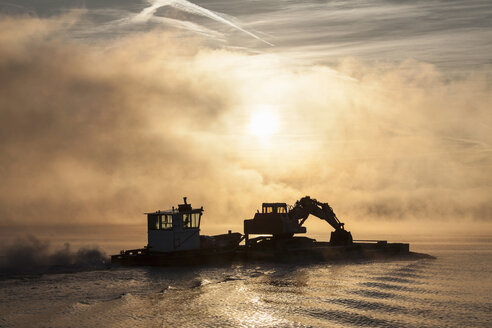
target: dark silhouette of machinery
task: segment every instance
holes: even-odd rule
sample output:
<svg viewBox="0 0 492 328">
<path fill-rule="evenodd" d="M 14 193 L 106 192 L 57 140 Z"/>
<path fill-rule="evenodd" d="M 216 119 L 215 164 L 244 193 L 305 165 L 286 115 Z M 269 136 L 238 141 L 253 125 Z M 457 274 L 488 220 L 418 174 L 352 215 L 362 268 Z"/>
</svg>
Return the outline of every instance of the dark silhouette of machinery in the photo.
<svg viewBox="0 0 492 328">
<path fill-rule="evenodd" d="M 244 221 L 244 230 L 247 244 L 250 234 L 264 235 L 267 234 L 273 235 L 273 238 L 292 238 L 295 233 L 306 233 L 306 228 L 302 226 L 309 216 L 313 215 L 328 222 L 335 230 L 331 232 L 330 245 L 337 246 L 353 244 L 352 236 L 350 232 L 344 229 L 344 223 L 340 222 L 330 205 L 327 203 L 323 203 L 306 196 L 297 201 L 294 206 L 289 206 L 285 203 L 263 203 L 261 214 L 258 210 L 253 219 Z"/>
<path fill-rule="evenodd" d="M 354 243 L 350 232 L 346 230 L 328 203 L 323 203 L 306 196 L 297 201 L 293 206 L 282 203 L 263 203 L 261 212 L 257 212 L 253 219 L 244 220 L 244 236 L 240 233 L 232 233 L 210 236 L 200 235 L 200 225 L 204 208 L 193 208 L 184 197 L 184 203 L 165 211 L 158 211 L 147 213 L 148 234 L 148 245 L 141 249 L 123 250 L 118 254 L 111 256 L 111 262 L 121 265 L 143 265 L 147 266 L 186 265 L 221 263 L 230 263 L 234 261 L 291 261 L 298 263 L 305 261 L 325 262 L 336 261 L 399 258 L 433 258 L 428 255 L 410 252 L 408 243 L 390 243 L 380 240 L 359 240 Z M 293 235 L 307 232 L 303 225 L 311 214 L 327 222 L 335 229 L 331 233 L 330 242 L 320 241 L 311 238 Z M 245 237 L 246 245 L 239 245 Z M 258 235 L 250 239 L 249 235 Z"/>
</svg>

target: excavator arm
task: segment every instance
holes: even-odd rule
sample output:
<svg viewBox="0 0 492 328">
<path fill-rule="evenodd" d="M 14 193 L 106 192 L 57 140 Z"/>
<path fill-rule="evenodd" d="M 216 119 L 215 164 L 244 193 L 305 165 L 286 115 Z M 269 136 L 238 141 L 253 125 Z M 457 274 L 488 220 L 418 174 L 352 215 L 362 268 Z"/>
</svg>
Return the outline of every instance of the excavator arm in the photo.
<svg viewBox="0 0 492 328">
<path fill-rule="evenodd" d="M 343 229 L 344 223 L 340 222 L 330 205 L 327 203 L 321 203 L 315 199 L 311 199 L 308 195 L 302 199 L 298 200 L 289 213 L 289 216 L 294 220 L 300 220 L 300 226 L 304 223 L 310 214 L 315 216 L 326 221 L 336 230 Z"/>
<path fill-rule="evenodd" d="M 308 195 L 297 201 L 288 214 L 291 220 L 297 221 L 301 227 L 310 215 L 313 215 L 328 222 L 335 230 L 332 234 L 330 242 L 335 245 L 341 245 L 352 244 L 352 237 L 350 233 L 344 229 L 344 223 L 340 222 L 333 210 L 329 204 L 320 202 L 315 199 L 311 199 Z"/>
</svg>

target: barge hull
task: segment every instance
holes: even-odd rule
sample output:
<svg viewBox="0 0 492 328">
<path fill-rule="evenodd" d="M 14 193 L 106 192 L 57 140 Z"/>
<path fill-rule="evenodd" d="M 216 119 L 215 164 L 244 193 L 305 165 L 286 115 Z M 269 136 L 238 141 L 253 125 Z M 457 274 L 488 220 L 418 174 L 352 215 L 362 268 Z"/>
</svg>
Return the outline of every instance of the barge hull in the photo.
<svg viewBox="0 0 492 328">
<path fill-rule="evenodd" d="M 426 254 L 417 253 L 409 251 L 409 244 L 401 243 L 388 243 L 384 242 L 374 243 L 355 243 L 351 245 L 341 246 L 333 246 L 326 242 L 314 242 L 309 245 L 302 245 L 298 246 L 277 244 L 263 245 L 259 244 L 254 247 L 243 247 L 238 249 L 236 258 L 243 261 L 296 262 L 342 262 L 365 261 L 404 260 L 413 260 L 433 257 Z"/>
<path fill-rule="evenodd" d="M 231 262 L 235 254 L 234 250 L 227 249 L 223 250 L 217 249 L 192 250 L 166 253 L 160 252 L 149 252 L 144 249 L 126 251 L 120 254 L 111 256 L 111 262 L 114 264 L 118 264 L 124 266 L 182 266 L 197 265 L 218 264 Z"/>
</svg>

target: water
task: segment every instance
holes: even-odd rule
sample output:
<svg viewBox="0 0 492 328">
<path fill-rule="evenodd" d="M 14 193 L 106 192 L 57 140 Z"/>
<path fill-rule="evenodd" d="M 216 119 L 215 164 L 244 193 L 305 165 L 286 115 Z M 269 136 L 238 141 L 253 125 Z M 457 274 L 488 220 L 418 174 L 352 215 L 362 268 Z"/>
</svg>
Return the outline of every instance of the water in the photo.
<svg viewBox="0 0 492 328">
<path fill-rule="evenodd" d="M 190 268 L 117 268 L 106 270 L 36 276 L 27 276 L 0 280 L 0 327 L 168 327 L 172 326 L 233 327 L 490 327 L 492 322 L 491 270 L 492 256 L 490 237 L 485 242 L 416 244 L 414 248 L 437 256 L 437 260 L 428 260 L 369 263 L 310 265 L 297 265 L 249 264 L 214 267 Z"/>
</svg>

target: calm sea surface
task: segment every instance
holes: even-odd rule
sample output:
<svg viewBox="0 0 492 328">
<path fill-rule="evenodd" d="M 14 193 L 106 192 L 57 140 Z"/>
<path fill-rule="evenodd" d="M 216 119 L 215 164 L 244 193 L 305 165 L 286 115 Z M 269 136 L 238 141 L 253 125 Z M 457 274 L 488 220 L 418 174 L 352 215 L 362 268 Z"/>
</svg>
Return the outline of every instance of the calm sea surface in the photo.
<svg viewBox="0 0 492 328">
<path fill-rule="evenodd" d="M 105 270 L 0 279 L 0 327 L 206 327 L 456 327 L 492 327 L 492 238 L 482 238 L 472 241 L 446 240 L 430 243 L 416 243 L 412 245 L 414 250 L 436 255 L 436 260 L 401 261 L 397 262 L 311 265 L 291 265 L 255 264 L 194 268 L 114 268 Z"/>
</svg>

